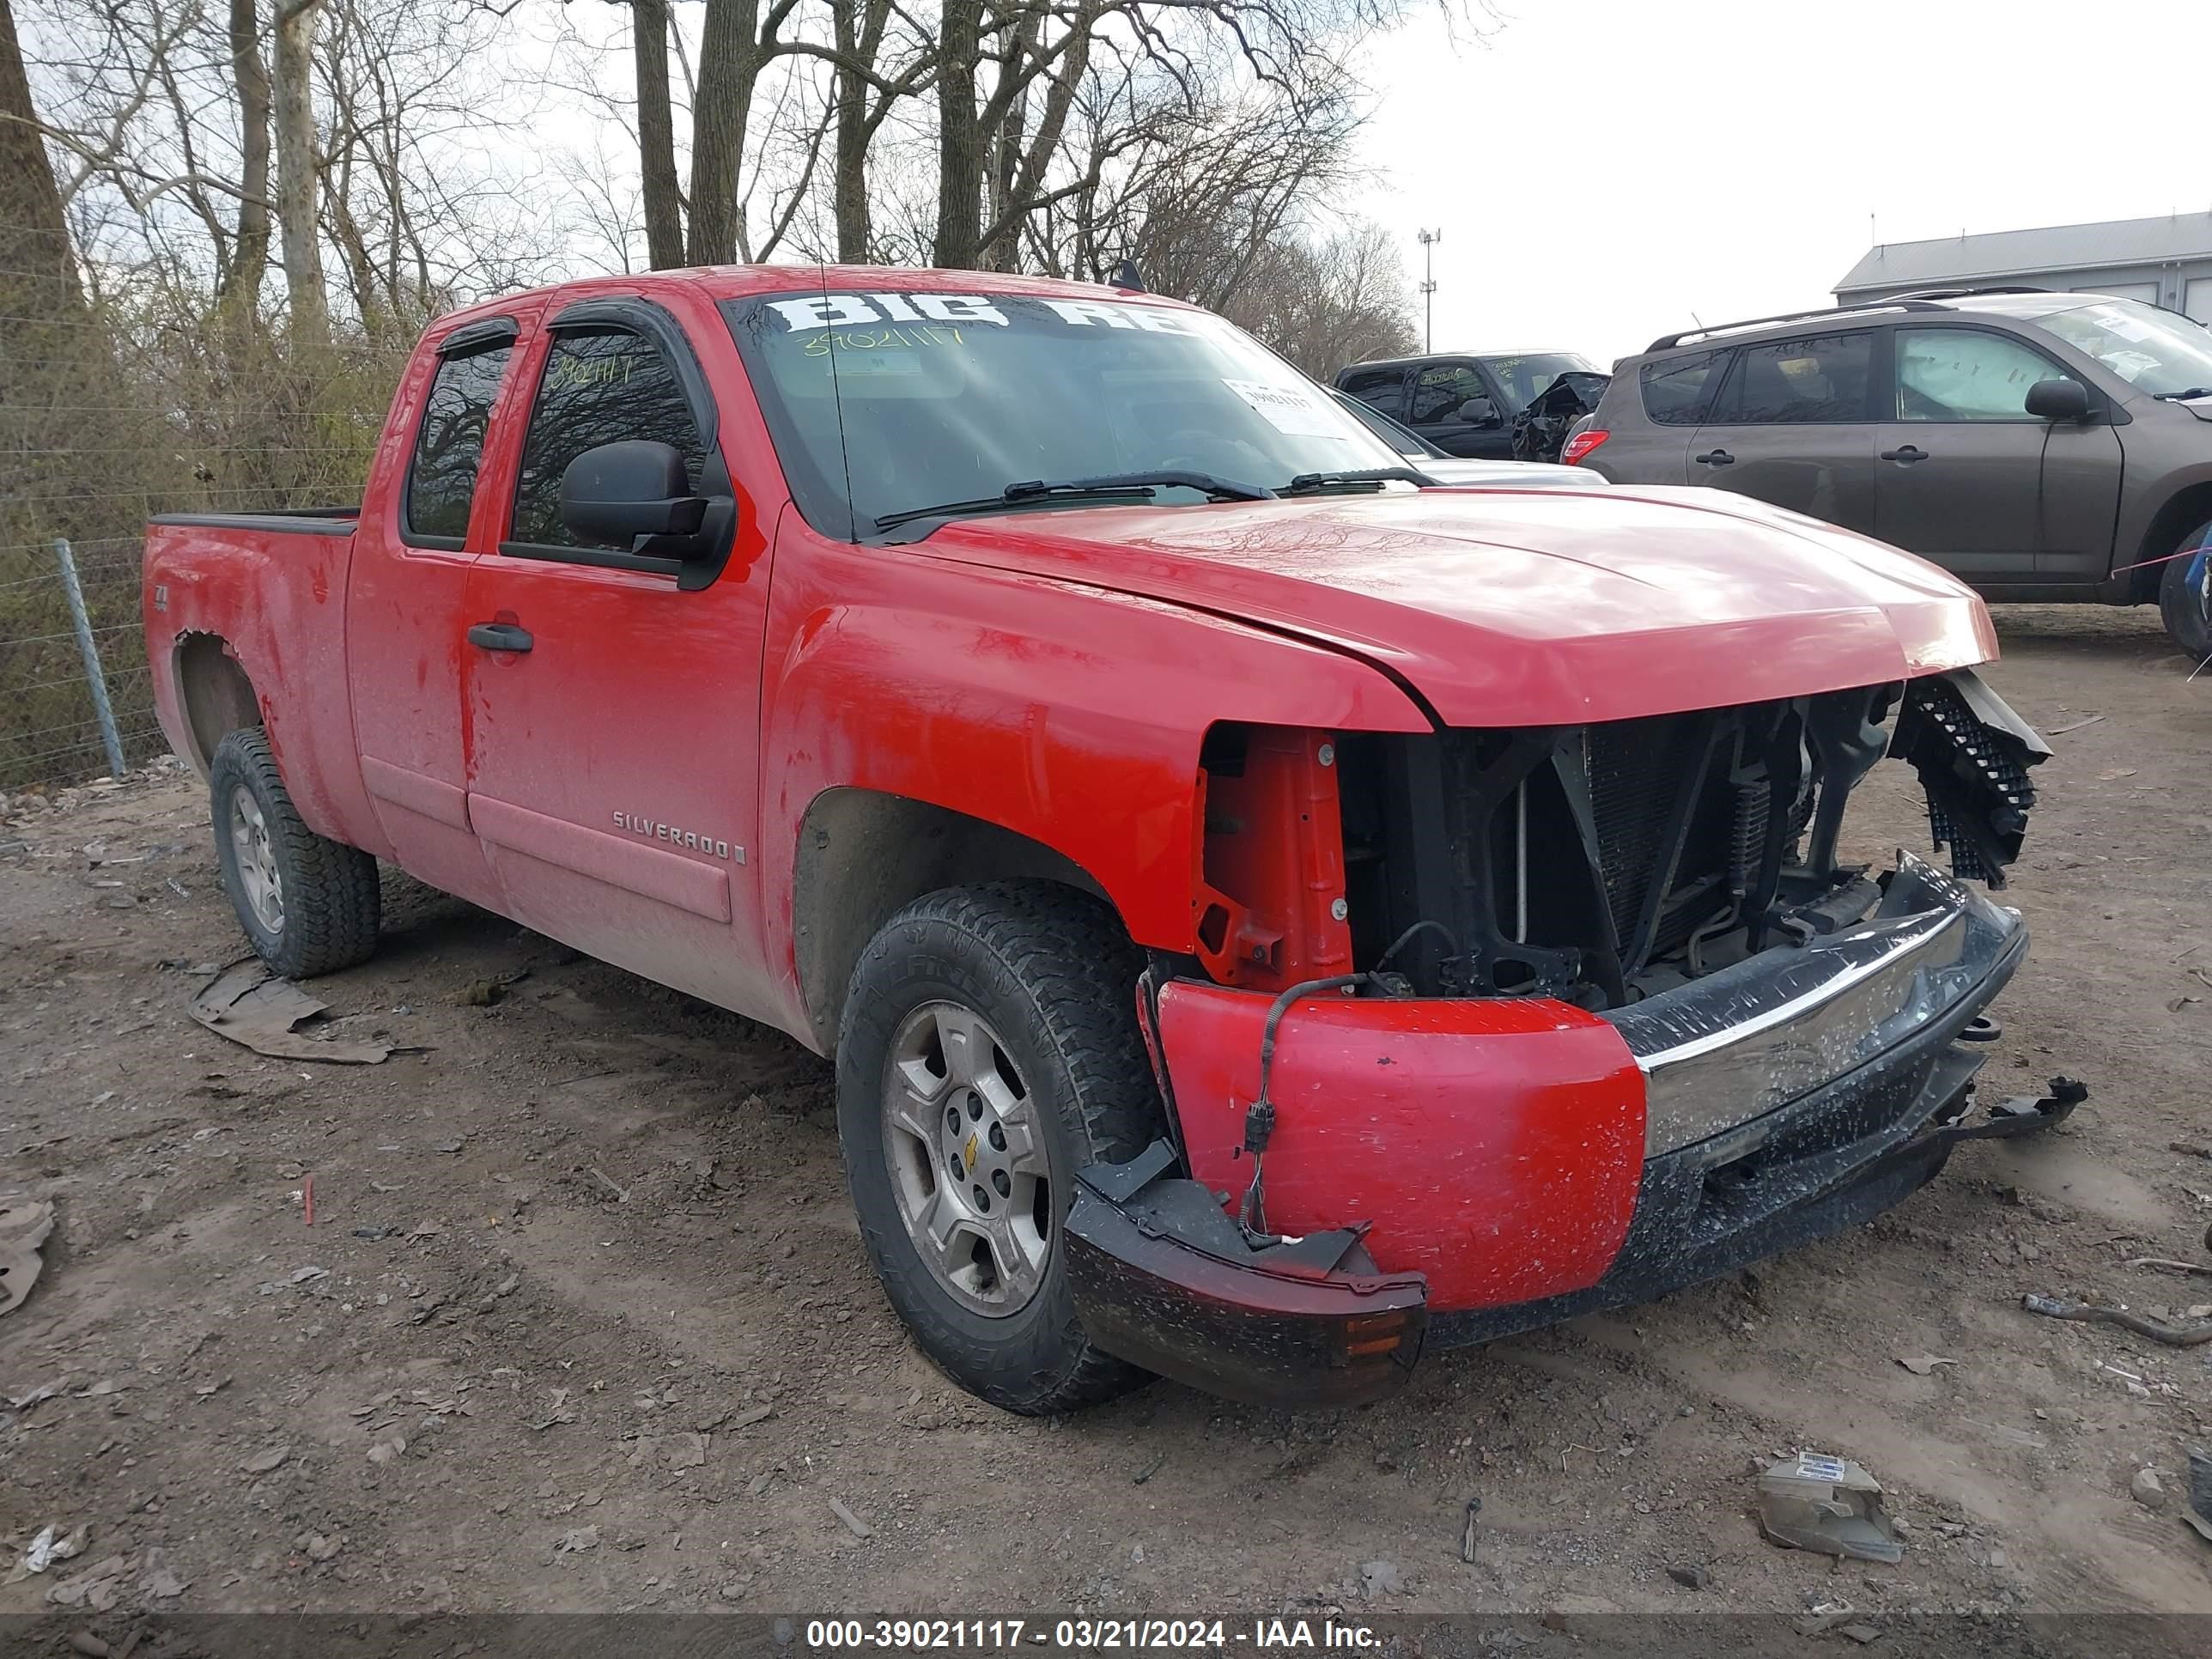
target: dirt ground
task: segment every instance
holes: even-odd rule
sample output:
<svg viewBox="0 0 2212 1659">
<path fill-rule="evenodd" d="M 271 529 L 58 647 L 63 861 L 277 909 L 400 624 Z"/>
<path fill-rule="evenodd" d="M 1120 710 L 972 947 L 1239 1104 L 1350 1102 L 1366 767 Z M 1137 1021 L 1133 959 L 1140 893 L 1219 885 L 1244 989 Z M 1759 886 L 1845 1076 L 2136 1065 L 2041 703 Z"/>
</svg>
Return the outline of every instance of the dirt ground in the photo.
<svg viewBox="0 0 2212 1659">
<path fill-rule="evenodd" d="M 2179 1522 L 2187 1443 L 2212 1443 L 2212 1346 L 2185 1350 L 2022 1311 L 2023 1291 L 2078 1294 L 2173 1310 L 2212 1299 L 2212 1281 L 2126 1266 L 2143 1255 L 2207 1261 L 2212 1161 L 2169 1146 L 2212 1138 L 2212 675 L 2193 684 L 2148 612 L 2001 611 L 2007 655 L 1990 678 L 2057 749 L 2012 890 L 2038 940 L 2008 997 L 1984 1092 L 2032 1093 L 2053 1072 L 2087 1079 L 2093 1096 L 2063 1131 L 2024 1144 L 1964 1147 L 1939 1182 L 1874 1225 L 1653 1305 L 1425 1362 L 1407 1393 L 1376 1408 L 1296 1416 L 1226 1405 L 1167 1383 L 1067 1421 L 1006 1417 L 954 1390 L 905 1343 L 864 1261 L 842 1188 L 827 1066 L 784 1038 L 587 959 L 388 872 L 385 948 L 369 966 L 315 984 L 339 1032 L 419 1048 L 369 1068 L 264 1060 L 187 1021 L 191 991 L 242 945 L 216 881 L 204 798 L 180 770 L 7 805 L 0 831 L 0 1182 L 58 1206 L 43 1280 L 0 1325 L 0 1545 L 11 1565 L 44 1525 L 90 1528 L 82 1554 L 0 1591 L 0 1611 L 112 1623 L 135 1609 L 746 1609 L 785 1613 L 1175 1612 L 1757 1610 L 2141 1610 L 2212 1613 L 2212 1550 Z M 1754 1468 L 1800 1447 L 1856 1458 L 1887 1485 L 1908 1547 L 1896 1568 L 1844 1565 L 1762 1541 L 1751 1510 Z M 1910 774 L 1886 765 L 1853 811 L 1856 856 L 1926 842 Z M 1481 1498 L 1477 1560 L 1459 1558 L 1468 1498 Z M 2130 1492 L 2147 1467 L 2172 1494 L 2156 1512 Z"/>
</svg>

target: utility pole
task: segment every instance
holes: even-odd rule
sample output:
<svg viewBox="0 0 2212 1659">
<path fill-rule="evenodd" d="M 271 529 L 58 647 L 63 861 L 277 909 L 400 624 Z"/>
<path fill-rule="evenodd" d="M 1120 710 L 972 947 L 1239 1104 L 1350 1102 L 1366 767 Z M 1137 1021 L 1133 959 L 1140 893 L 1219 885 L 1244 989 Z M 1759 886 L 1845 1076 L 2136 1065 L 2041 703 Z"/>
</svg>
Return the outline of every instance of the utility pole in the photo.
<svg viewBox="0 0 2212 1659">
<path fill-rule="evenodd" d="M 1433 275 L 1433 246 L 1441 241 L 1441 229 L 1423 229 L 1417 230 L 1417 240 L 1424 249 L 1425 276 L 1419 286 L 1425 306 L 1424 353 L 1433 350 L 1433 296 L 1437 288 Z"/>
</svg>

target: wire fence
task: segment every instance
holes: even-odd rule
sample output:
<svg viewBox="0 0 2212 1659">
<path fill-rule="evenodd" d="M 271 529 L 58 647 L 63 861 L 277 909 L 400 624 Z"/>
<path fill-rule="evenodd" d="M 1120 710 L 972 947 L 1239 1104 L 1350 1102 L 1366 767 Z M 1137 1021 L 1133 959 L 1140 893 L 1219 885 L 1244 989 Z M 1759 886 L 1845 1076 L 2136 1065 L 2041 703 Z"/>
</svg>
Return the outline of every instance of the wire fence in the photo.
<svg viewBox="0 0 2212 1659">
<path fill-rule="evenodd" d="M 141 610 L 143 521 L 155 513 L 175 510 L 250 511 L 319 504 L 348 493 L 319 481 L 311 484 L 81 494 L 60 498 L 63 520 L 82 520 L 87 513 L 143 526 L 126 533 L 25 538 L 24 526 L 46 517 L 37 499 L 19 495 L 5 502 L 0 519 L 15 538 L 0 542 L 0 794 L 76 782 L 143 764 L 169 746 L 157 722 Z M 115 512 L 113 495 L 122 495 L 122 512 Z M 81 605 L 70 603 L 73 579 Z"/>
<path fill-rule="evenodd" d="M 356 336 L 308 346 L 286 337 L 280 322 L 197 307 L 181 291 L 167 309 L 106 302 L 1 258 L 0 301 L 0 795 L 73 782 L 143 763 L 167 747 L 156 721 L 140 611 L 144 526 L 152 515 L 172 511 L 249 512 L 356 501 L 408 343 Z M 82 604 L 70 602 L 70 563 Z M 0 224 L 0 248 L 15 245 Z"/>
<path fill-rule="evenodd" d="M 78 781 L 143 763 L 168 747 L 155 720 L 139 610 L 140 538 L 103 538 L 93 545 L 66 541 L 0 546 L 0 793 Z M 72 563 L 82 598 L 83 635 L 76 627 L 68 592 L 68 568 Z M 102 700 L 112 714 L 112 725 L 100 718 Z"/>
</svg>

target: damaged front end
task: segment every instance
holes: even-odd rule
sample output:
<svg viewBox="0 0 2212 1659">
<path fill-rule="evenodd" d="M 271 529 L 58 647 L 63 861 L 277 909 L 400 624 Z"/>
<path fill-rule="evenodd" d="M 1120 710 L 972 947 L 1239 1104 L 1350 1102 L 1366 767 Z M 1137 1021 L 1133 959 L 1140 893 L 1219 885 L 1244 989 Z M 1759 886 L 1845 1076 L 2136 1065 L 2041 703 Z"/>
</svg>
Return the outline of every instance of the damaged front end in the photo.
<svg viewBox="0 0 2212 1659">
<path fill-rule="evenodd" d="M 1155 1370 L 1238 1398 L 1307 1404 L 1370 1399 L 1397 1384 L 1419 1353 L 1665 1292 L 1880 1212 L 1934 1175 L 1959 1139 L 2040 1128 L 2063 1111 L 1972 1121 L 1972 1084 L 1993 1030 L 1983 1015 L 2025 955 L 2025 925 L 1960 878 L 2001 885 L 2035 798 L 2027 772 L 2050 751 L 1971 671 L 1769 702 L 1577 726 L 1379 735 L 1218 726 L 1205 748 L 1197 955 L 1156 958 L 1139 1007 L 1176 1135 L 1132 1165 L 1085 1170 L 1066 1234 L 1078 1313 L 1101 1346 Z M 1850 793 L 1887 754 L 1917 769 L 1952 876 L 1906 854 L 1879 874 L 1840 862 L 1838 842 Z"/>
<path fill-rule="evenodd" d="M 1255 1242 L 1229 1217 L 1214 1194 L 1195 1182 L 1173 1176 L 1177 1155 L 1166 1141 L 1157 1141 L 1128 1164 L 1094 1166 L 1079 1172 L 1076 1197 L 1062 1232 L 1072 1294 L 1091 1339 L 1125 1359 L 1225 1397 L 1265 1405 L 1291 1400 L 1316 1406 L 1365 1404 L 1395 1392 L 1421 1353 L 1426 1321 L 1425 1282 L 1418 1273 L 1382 1273 L 1365 1253 L 1358 1228 Z"/>
<path fill-rule="evenodd" d="M 2017 855 L 2033 792 L 2026 773 L 2050 750 L 1970 670 L 1919 680 L 1764 703 L 1577 726 L 1345 738 L 1343 806 L 1355 963 L 1419 920 L 1437 921 L 1397 964 L 1420 994 L 1548 995 L 1597 1011 L 1626 1006 L 1792 940 L 1801 943 L 1863 918 L 1879 898 L 1879 883 L 1838 863 L 1838 841 L 1849 795 L 1887 753 L 1913 763 L 1927 786 L 1936 842 L 1951 847 L 1954 873 L 2002 887 L 2003 866 Z"/>
</svg>

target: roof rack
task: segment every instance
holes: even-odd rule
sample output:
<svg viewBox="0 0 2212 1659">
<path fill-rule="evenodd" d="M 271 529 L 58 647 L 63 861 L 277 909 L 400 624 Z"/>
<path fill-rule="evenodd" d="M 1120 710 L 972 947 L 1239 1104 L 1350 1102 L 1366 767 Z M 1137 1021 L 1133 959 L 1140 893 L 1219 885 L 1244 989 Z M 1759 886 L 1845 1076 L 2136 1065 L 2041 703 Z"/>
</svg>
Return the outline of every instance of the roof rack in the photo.
<svg viewBox="0 0 2212 1659">
<path fill-rule="evenodd" d="M 1888 297 L 1892 300 L 1936 301 L 1988 295 L 2023 295 L 2048 293 L 2052 291 L 2034 284 L 2004 286 L 1951 287 L 1916 290 Z"/>
<path fill-rule="evenodd" d="M 1913 290 L 1881 298 L 1690 330 L 1662 337 L 1646 348 L 1647 351 L 1667 350 L 1690 340 L 1770 325 L 1895 309 L 1911 310 L 1946 310 L 1938 301 L 1976 295 L 2044 294 L 2051 290 L 2034 285 L 1951 287 Z"/>
<path fill-rule="evenodd" d="M 1659 337 L 1645 349 L 1648 353 L 1669 349 L 1687 341 L 1777 324 L 1896 310 L 1916 311 L 1945 311 L 1948 307 L 1917 295 L 1900 297 L 1789 313 L 1684 331 Z"/>
</svg>

